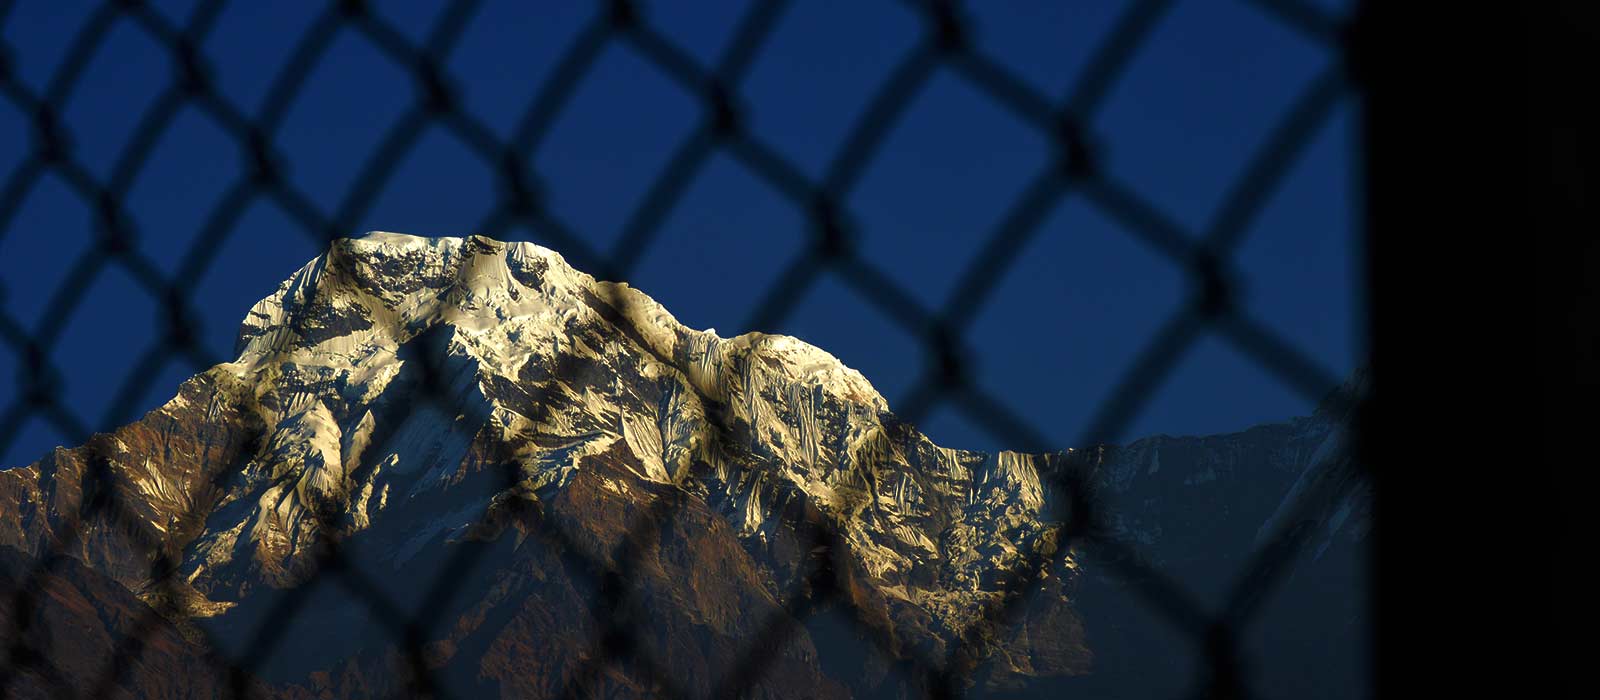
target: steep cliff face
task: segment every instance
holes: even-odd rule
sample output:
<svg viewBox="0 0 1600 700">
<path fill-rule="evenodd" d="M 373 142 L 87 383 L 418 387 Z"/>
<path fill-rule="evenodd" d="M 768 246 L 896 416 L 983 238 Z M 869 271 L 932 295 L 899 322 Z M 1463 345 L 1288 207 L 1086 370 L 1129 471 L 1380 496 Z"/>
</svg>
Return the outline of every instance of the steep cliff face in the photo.
<svg viewBox="0 0 1600 700">
<path fill-rule="evenodd" d="M 849 612 L 856 636 L 883 639 L 891 656 L 954 660 L 993 679 L 1084 673 L 1091 662 L 1070 600 L 1079 569 L 1069 552 L 1054 566 L 1029 619 L 1051 621 L 1056 635 L 1027 634 L 1025 626 L 966 634 L 1003 592 L 1001 571 L 1057 547 L 1048 474 L 1096 458 L 1082 453 L 987 455 L 938 447 L 895 417 L 870 383 L 828 353 L 792 338 L 751 333 L 730 339 L 684 327 L 653 300 L 626 285 L 594 280 L 534 244 L 375 233 L 337 242 L 251 309 L 240 332 L 237 359 L 192 377 L 170 402 L 131 425 L 0 475 L 0 542 L 34 554 L 57 548 L 125 586 L 175 619 L 196 621 L 225 654 L 256 658 L 259 673 L 288 692 L 364 695 L 404 689 L 394 616 L 426 613 L 418 629 L 427 665 L 452 683 L 509 696 L 548 695 L 577 682 L 629 695 L 655 692 L 639 669 L 593 662 L 607 619 L 624 615 L 644 657 L 664 666 L 690 692 L 707 693 L 732 672 L 768 622 L 790 616 L 794 600 L 822 602 L 815 569 L 831 561 L 829 604 Z M 815 645 L 802 627 L 755 692 L 772 697 L 832 696 L 883 690 L 881 673 L 825 674 Z M 87 485 L 113 490 L 122 509 L 75 525 Z M 624 591 L 597 586 L 604 570 L 620 570 Z M 293 639 L 269 659 L 255 656 L 280 634 Z M 287 620 L 285 600 L 305 607 Z"/>
</svg>

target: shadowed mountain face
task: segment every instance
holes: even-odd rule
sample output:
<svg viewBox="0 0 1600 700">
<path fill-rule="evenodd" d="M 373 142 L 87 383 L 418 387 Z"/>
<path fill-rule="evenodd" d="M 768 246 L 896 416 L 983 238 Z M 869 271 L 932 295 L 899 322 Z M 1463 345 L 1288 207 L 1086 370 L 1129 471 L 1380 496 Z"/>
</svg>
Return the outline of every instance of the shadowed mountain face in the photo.
<svg viewBox="0 0 1600 700">
<path fill-rule="evenodd" d="M 150 609 L 125 587 L 67 557 L 57 561 L 42 575 L 41 561 L 10 547 L 0 545 L 0 595 L 12 604 L 0 605 L 0 629 L 6 630 L 5 641 L 21 640 L 30 653 L 7 663 L 6 697 L 31 698 L 61 697 L 63 689 L 74 697 L 116 697 L 211 698 L 229 686 L 225 668 L 190 634 L 158 616 L 148 616 Z M 141 655 L 122 655 L 122 665 L 109 664 L 122 641 L 135 632 L 144 640 Z"/>
<path fill-rule="evenodd" d="M 237 359 L 189 379 L 170 402 L 132 424 L 0 475 L 0 543 L 17 549 L 7 567 L 49 554 L 120 593 L 96 604 L 187 635 L 169 655 L 218 655 L 250 670 L 250 687 L 281 696 L 363 697 L 440 690 L 467 697 L 714 695 L 737 689 L 762 698 L 920 695 L 925 681 L 907 662 L 949 666 L 979 689 L 1004 692 L 1140 671 L 1112 657 L 1109 673 L 1096 672 L 1096 635 L 1117 652 L 1139 641 L 1112 621 L 1097 631 L 1079 598 L 1111 580 L 1085 566 L 1060 535 L 1068 500 L 1049 484 L 1069 472 L 1132 504 L 1109 528 L 1145 545 L 1158 563 L 1189 567 L 1201 545 L 1241 561 L 1282 523 L 1313 523 L 1327 542 L 1349 539 L 1329 517 L 1345 494 L 1307 511 L 1279 512 L 1288 496 L 1348 480 L 1336 417 L 1324 414 L 1231 436 L 1171 439 L 1044 455 L 984 454 L 940 447 L 900 420 L 864 378 L 821 350 L 789 337 L 752 334 L 727 339 L 681 326 L 662 306 L 625 285 L 597 281 L 533 244 L 376 233 L 339 241 L 252 308 L 240 332 Z M 139 697 L 187 697 L 190 688 L 124 673 L 119 684 Z M 1226 513 L 1213 534 L 1191 523 L 1220 503 Z M 991 625 L 987 612 L 1022 594 L 1017 614 Z M 1036 570 L 1037 579 L 1013 593 L 1014 570 Z M 128 628 L 107 623 L 93 640 L 122 638 Z M 1235 490 L 1251 505 L 1228 511 Z M 10 625 L 7 642 L 28 626 Z"/>
</svg>

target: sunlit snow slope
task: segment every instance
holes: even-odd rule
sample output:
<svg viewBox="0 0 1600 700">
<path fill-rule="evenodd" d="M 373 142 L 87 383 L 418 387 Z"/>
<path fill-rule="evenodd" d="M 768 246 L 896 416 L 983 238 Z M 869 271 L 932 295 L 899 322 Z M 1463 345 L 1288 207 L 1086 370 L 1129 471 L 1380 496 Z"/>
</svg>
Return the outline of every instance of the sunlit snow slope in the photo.
<svg viewBox="0 0 1600 700">
<path fill-rule="evenodd" d="M 1070 552 L 1059 557 L 1049 473 L 1098 459 L 1082 453 L 988 455 L 939 447 L 896 418 L 866 379 L 827 353 L 794 338 L 753 333 L 727 338 L 685 327 L 652 299 L 624 284 L 594 280 L 545 247 L 476 237 L 431 239 L 379 232 L 336 242 L 251 309 L 240 331 L 237 359 L 189 379 L 170 402 L 131 425 L 0 475 L 0 542 L 36 555 L 57 544 L 176 619 L 196 621 L 225 653 L 243 653 L 286 624 L 304 641 L 262 663 L 259 672 L 276 682 L 312 689 L 335 673 L 357 674 L 362 693 L 404 686 L 403 675 L 372 672 L 396 661 L 391 622 L 353 602 L 367 592 L 405 611 L 427 610 L 430 658 L 447 676 L 515 695 L 553 693 L 570 681 L 610 613 L 594 601 L 595 568 L 624 574 L 645 651 L 678 666 L 688 687 L 707 691 L 733 668 L 767 621 L 792 615 L 791 600 L 811 600 L 855 621 L 852 636 L 889 650 L 839 662 L 802 627 L 760 688 L 774 697 L 839 696 L 898 682 L 889 671 L 896 659 L 915 657 L 982 671 L 985 682 L 1088 671 L 1090 660 L 1070 598 L 1078 566 Z M 361 582 L 304 598 L 317 614 L 291 623 L 273 605 L 316 574 L 330 542 Z M 997 629 L 981 624 L 985 609 L 1002 601 L 1009 570 L 1034 556 L 1049 563 L 1021 614 Z M 68 540 L 87 477 L 114 490 L 125 507 L 118 522 L 104 515 Z M 629 695 L 655 691 L 628 668 L 607 668 L 597 682 Z"/>
</svg>

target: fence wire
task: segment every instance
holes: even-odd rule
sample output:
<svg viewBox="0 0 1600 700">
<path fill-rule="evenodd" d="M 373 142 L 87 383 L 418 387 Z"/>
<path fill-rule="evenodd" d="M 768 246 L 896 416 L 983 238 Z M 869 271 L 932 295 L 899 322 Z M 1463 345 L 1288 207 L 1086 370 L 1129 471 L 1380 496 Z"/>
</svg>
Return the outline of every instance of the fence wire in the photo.
<svg viewBox="0 0 1600 700">
<path fill-rule="evenodd" d="M 869 101 L 819 178 L 812 178 L 749 127 L 738 97 L 749 69 L 789 2 L 765 0 L 748 9 L 718 61 L 708 66 L 654 27 L 633 1 L 601 3 L 505 140 L 463 106 L 446 63 L 480 3 L 470 0 L 449 5 L 421 41 L 413 41 L 361 0 L 330 3 L 302 35 L 255 113 L 225 98 L 202 49 L 226 0 L 203 0 L 180 26 L 139 0 L 113 0 L 98 6 L 71 41 L 64 59 L 41 92 L 25 85 L 0 44 L 0 93 L 31 119 L 30 150 L 0 185 L 0 240 L 15 233 L 13 223 L 29 191 L 48 175 L 59 176 L 94 215 L 96 242 L 76 260 L 31 329 L 0 307 L 0 342 L 21 359 L 16 396 L 0 410 L 0 453 L 8 449 L 28 420 L 43 419 L 75 445 L 130 419 L 161 368 L 179 359 L 199 371 L 219 363 L 196 338 L 195 287 L 250 205 L 273 203 L 319 248 L 353 231 L 427 129 L 443 128 L 494 169 L 499 199 L 473 232 L 503 239 L 518 226 L 536 230 L 577 266 L 601 279 L 626 280 L 691 181 L 720 152 L 791 202 L 809 221 L 811 243 L 776 276 L 744 328 L 778 328 L 806 289 L 828 270 L 919 340 L 930 367 L 896 412 L 914 424 L 940 404 L 950 405 L 1013 449 L 1043 454 L 1056 448 L 1026 419 L 974 382 L 961 338 L 1051 211 L 1070 196 L 1085 201 L 1186 274 L 1191 282 L 1188 302 L 1162 324 L 1075 444 L 1089 446 L 1115 442 L 1185 354 L 1208 332 L 1225 340 L 1294 391 L 1316 403 L 1335 390 L 1338 380 L 1238 307 L 1229 264 L 1264 204 L 1316 132 L 1348 95 L 1349 26 L 1301 0 L 1256 0 L 1255 7 L 1342 59 L 1303 86 L 1286 116 L 1270 131 L 1203 230 L 1189 230 L 1102 167 L 1093 118 L 1171 1 L 1143 0 L 1128 5 L 1067 94 L 1045 95 L 978 48 L 961 7 L 945 1 L 906 2 L 924 20 L 920 37 Z M 912 100 L 933 76 L 954 75 L 1049 139 L 1055 156 L 1024 186 L 957 282 L 948 307 L 929 308 L 851 245 L 858 233 L 846 202 Z M 620 43 L 662 71 L 700 107 L 700 118 L 628 218 L 612 250 L 598 250 L 546 206 L 533 162 L 555 123 L 606 48 Z M 970 666 L 957 662 L 965 645 L 1010 618 L 1028 585 L 1075 544 L 1091 548 L 1152 608 L 1187 635 L 1209 665 L 1196 696 L 1252 697 L 1240 670 L 1238 631 L 1297 552 L 1304 530 L 1278 532 L 1240 575 L 1221 613 L 1208 612 L 1179 582 L 1150 567 L 1104 526 L 1105 510 L 1079 475 L 1067 469 L 1055 485 L 1070 500 L 1056 556 L 1034 555 L 1006 577 L 1009 592 L 940 659 L 904 653 L 898 668 L 932 697 L 962 695 Z M 286 116 L 337 37 L 347 32 L 363 37 L 414 80 L 414 99 L 366 159 L 349 194 L 330 211 L 317 206 L 285 172 L 275 140 Z M 123 202 L 178 112 L 194 107 L 233 139 L 248 165 L 205 216 L 199 233 L 170 276 L 139 248 L 140 234 Z M 89 421 L 63 402 L 52 352 L 96 277 L 118 265 L 165 311 L 162 340 L 143 352 L 100 419 Z M 62 114 L 97 46 L 122 22 L 135 26 L 167 51 L 173 76 L 138 120 L 132 136 L 103 180 L 77 159 Z M 600 594 L 589 610 L 603 629 L 589 664 L 567 678 L 561 697 L 584 696 L 606 664 L 625 663 L 664 696 L 688 695 L 631 634 L 627 573 L 644 543 L 679 503 L 668 493 L 637 518 L 609 561 L 588 557 L 552 522 L 531 517 L 540 538 Z M 118 499 L 104 455 L 91 455 L 80 508 L 12 593 L 12 642 L 0 671 L 0 696 L 29 673 L 61 697 L 75 697 L 64 673 L 24 640 L 41 583 L 76 544 L 86 522 L 108 518 L 151 555 L 151 581 L 169 587 L 177 566 L 159 534 L 146 530 Z M 291 617 L 318 584 L 344 586 L 386 626 L 409 668 L 407 692 L 442 697 L 450 692 L 424 660 L 424 632 L 437 621 L 408 614 L 345 559 L 336 540 L 321 539 L 315 577 L 278 601 L 271 617 Z M 739 697 L 755 684 L 805 617 L 836 597 L 833 534 L 824 522 L 799 516 L 790 524 L 824 552 L 725 680 L 714 685 L 714 697 Z M 266 625 L 231 662 L 218 660 L 234 698 L 256 694 L 251 665 L 285 643 L 283 625 Z M 118 689 L 165 611 L 157 606 L 122 640 L 103 674 L 88 685 L 96 698 Z M 450 580 L 432 581 L 420 610 L 442 610 Z M 443 402 L 438 358 L 424 358 L 424 383 Z M 444 572 L 464 570 L 486 549 L 461 546 Z M 856 623 L 892 659 L 897 655 L 878 629 Z M 324 524 L 339 521 L 330 500 L 314 514 Z M 521 488 L 508 467 L 505 488 Z M 11 6 L 0 2 L 0 24 Z"/>
</svg>

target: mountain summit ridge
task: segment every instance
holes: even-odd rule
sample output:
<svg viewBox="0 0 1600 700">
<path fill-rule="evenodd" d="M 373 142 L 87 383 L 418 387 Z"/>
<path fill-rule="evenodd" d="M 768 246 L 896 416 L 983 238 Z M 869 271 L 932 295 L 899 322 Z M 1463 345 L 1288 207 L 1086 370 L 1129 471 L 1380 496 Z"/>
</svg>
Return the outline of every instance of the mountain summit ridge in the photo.
<svg viewBox="0 0 1600 700">
<path fill-rule="evenodd" d="M 178 619 L 201 625 L 228 652 L 261 635 L 274 601 L 318 575 L 325 542 L 337 542 L 392 600 L 419 604 L 447 553 L 468 543 L 512 549 L 471 583 L 453 628 L 434 631 L 451 648 L 486 630 L 481 605 L 508 586 L 577 588 L 573 572 L 521 549 L 536 520 L 557 529 L 590 560 L 621 566 L 617 552 L 644 546 L 639 599 L 668 612 L 653 622 L 661 655 L 691 659 L 695 688 L 708 688 L 761 618 L 781 616 L 793 596 L 814 597 L 820 548 L 832 567 L 834 599 L 893 657 L 951 658 L 964 669 L 991 662 L 994 677 L 1083 673 L 1090 660 L 1068 598 L 1077 569 L 1070 552 L 1054 558 L 1029 609 L 1050 619 L 1060 638 L 1035 640 L 983 626 L 983 613 L 1008 595 L 1005 571 L 1056 553 L 1058 532 L 1046 508 L 1048 487 L 1039 475 L 1083 454 L 984 454 L 940 447 L 890 413 L 888 404 L 863 376 L 821 349 L 787 336 L 751 333 L 728 338 L 686 327 L 641 291 L 576 271 L 549 248 L 480 238 L 428 238 L 378 232 L 336 242 L 250 309 L 238 335 L 238 358 L 196 375 L 167 403 L 135 423 L 0 476 L 0 542 L 37 555 L 56 545 Z M 762 688 L 773 696 L 838 694 L 807 639 L 784 650 L 777 677 Z M 73 485 L 102 467 L 130 518 L 87 524 L 85 537 L 65 538 L 83 495 Z M 383 646 L 371 636 L 324 628 L 348 654 L 283 660 L 265 674 L 289 683 Z M 625 523 L 663 501 L 673 502 L 659 542 L 639 545 Z M 534 696 L 558 686 L 585 650 L 576 642 L 559 650 Z M 529 660 L 493 657 L 497 636 L 478 659 L 444 653 L 442 664 L 469 664 L 480 682 L 490 666 L 520 667 Z M 883 683 L 882 661 L 851 676 L 855 685 Z M 806 538 L 801 522 L 833 532 L 822 546 Z M 129 532 L 158 547 L 150 553 L 119 540 Z M 603 681 L 639 691 L 637 679 L 616 673 Z M 159 577 L 159 560 L 171 562 L 175 577 Z M 576 629 L 594 628 L 591 620 L 562 622 Z"/>
</svg>

